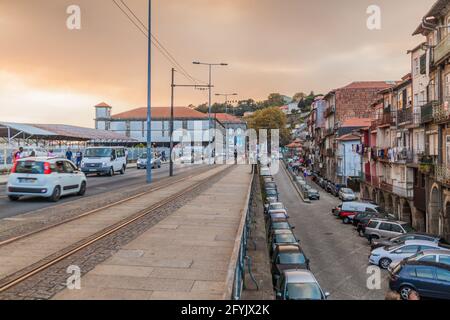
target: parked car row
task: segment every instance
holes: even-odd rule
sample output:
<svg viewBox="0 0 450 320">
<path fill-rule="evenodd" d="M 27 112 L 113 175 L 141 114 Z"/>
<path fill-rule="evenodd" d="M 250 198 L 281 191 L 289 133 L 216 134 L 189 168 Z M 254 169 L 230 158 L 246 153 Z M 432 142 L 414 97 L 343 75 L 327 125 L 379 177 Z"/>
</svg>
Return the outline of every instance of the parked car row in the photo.
<svg viewBox="0 0 450 320">
<path fill-rule="evenodd" d="M 297 174 L 297 171 L 293 170 L 289 165 L 287 167 L 295 182 L 303 194 L 304 197 L 310 200 L 320 200 L 320 192 L 309 184 L 308 183 L 305 177 L 305 173 L 303 176 Z M 299 171 L 298 172 L 301 172 L 301 170 L 307 170 L 304 168 Z M 308 173 L 306 173 L 306 176 L 308 176 Z"/>
<path fill-rule="evenodd" d="M 400 221 L 377 205 L 369 202 L 344 202 L 332 210 L 333 214 L 347 224 L 352 224 L 361 237 L 366 237 L 371 247 L 371 252 L 369 256 L 369 264 L 376 265 L 389 271 L 389 285 L 391 290 L 398 292 L 403 299 L 407 300 L 412 291 L 417 292 L 422 298 L 431 298 L 450 299 L 450 246 L 442 237 L 416 232 L 408 222 Z"/>
<path fill-rule="evenodd" d="M 278 188 L 269 168 L 262 168 L 260 171 L 265 197 L 265 205 L 264 210 L 268 243 L 268 249 L 271 259 L 272 280 L 277 300 L 326 300 L 329 295 L 322 290 L 318 282 L 310 270 L 310 262 L 293 232 L 295 227 L 290 224 L 289 217 L 286 207 L 280 201 Z"/>
</svg>

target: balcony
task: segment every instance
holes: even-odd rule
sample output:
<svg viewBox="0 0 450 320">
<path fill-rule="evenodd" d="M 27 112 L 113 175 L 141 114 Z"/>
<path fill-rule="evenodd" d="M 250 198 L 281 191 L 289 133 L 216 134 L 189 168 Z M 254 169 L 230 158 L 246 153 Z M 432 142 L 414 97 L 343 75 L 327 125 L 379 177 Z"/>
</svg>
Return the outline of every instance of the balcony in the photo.
<svg viewBox="0 0 450 320">
<path fill-rule="evenodd" d="M 378 126 L 382 127 L 383 126 L 388 126 L 395 125 L 395 118 L 391 112 L 387 113 L 383 113 L 379 120 L 378 121 Z"/>
<path fill-rule="evenodd" d="M 439 105 L 435 105 L 433 108 L 433 118 L 436 124 L 450 122 L 450 108 L 448 104 L 443 104 Z"/>
<path fill-rule="evenodd" d="M 433 174 L 434 172 L 435 164 L 437 163 L 437 159 L 436 156 L 429 156 L 423 153 L 419 154 L 418 153 L 419 170 L 422 174 L 429 175 Z"/>
<path fill-rule="evenodd" d="M 436 165 L 438 166 L 435 166 L 435 176 L 437 181 L 445 185 L 450 186 L 450 168 L 444 165 L 445 166 L 440 165 Z"/>
<path fill-rule="evenodd" d="M 435 108 L 438 104 L 439 103 L 435 101 L 431 101 L 433 102 L 430 102 L 421 107 L 421 123 L 424 124 L 430 122 L 434 121 L 433 120 L 434 106 Z"/>
<path fill-rule="evenodd" d="M 434 62 L 437 63 L 439 62 L 450 54 L 450 35 L 447 35 L 446 37 L 442 39 L 440 43 L 434 48 Z"/>
<path fill-rule="evenodd" d="M 397 115 L 398 125 L 403 125 L 414 122 L 413 121 L 413 113 L 412 108 L 410 108 L 406 109 L 398 110 Z"/>
</svg>

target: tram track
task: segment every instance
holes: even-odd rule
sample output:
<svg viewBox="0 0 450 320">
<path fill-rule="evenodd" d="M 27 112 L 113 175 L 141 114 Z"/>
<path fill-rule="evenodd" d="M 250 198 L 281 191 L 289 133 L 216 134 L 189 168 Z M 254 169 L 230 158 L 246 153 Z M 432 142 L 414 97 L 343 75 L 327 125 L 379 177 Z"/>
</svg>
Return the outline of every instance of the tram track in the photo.
<svg viewBox="0 0 450 320">
<path fill-rule="evenodd" d="M 114 235 L 118 234 L 127 227 L 137 224 L 146 218 L 150 218 L 159 210 L 185 196 L 222 175 L 226 174 L 232 167 L 227 167 L 218 171 L 176 193 L 171 195 L 136 213 L 86 238 L 39 261 L 32 265 L 17 271 L 13 274 L 0 279 L 0 294 L 43 272 L 62 261 L 73 256 L 77 253 L 94 245 L 104 239 Z M 77 220 L 99 211 L 107 209 L 118 204 L 116 203 L 80 215 L 71 220 Z M 121 204 L 138 198 L 156 190 L 150 190 L 146 192 L 117 202 Z M 158 191 L 172 185 L 196 176 L 191 175 L 164 186 L 158 187 Z M 8 243 L 4 241 L 2 245 L 7 245 L 20 240 L 18 239 L 10 239 Z M 20 239 L 34 235 L 35 233 L 22 236 Z M 60 224 L 45 229 L 57 228 Z M 39 233 L 46 230 L 38 230 Z"/>
</svg>

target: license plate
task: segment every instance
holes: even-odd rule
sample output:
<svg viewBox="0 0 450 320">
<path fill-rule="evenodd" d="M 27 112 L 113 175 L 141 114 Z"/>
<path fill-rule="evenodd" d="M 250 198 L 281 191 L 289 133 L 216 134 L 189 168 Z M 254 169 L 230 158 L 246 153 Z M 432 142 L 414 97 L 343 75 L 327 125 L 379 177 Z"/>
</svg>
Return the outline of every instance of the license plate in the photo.
<svg viewBox="0 0 450 320">
<path fill-rule="evenodd" d="M 34 179 L 19 179 L 19 182 L 24 183 L 34 183 L 37 181 Z"/>
<path fill-rule="evenodd" d="M 95 172 L 97 170 L 93 169 L 88 170 L 91 172 Z"/>
</svg>

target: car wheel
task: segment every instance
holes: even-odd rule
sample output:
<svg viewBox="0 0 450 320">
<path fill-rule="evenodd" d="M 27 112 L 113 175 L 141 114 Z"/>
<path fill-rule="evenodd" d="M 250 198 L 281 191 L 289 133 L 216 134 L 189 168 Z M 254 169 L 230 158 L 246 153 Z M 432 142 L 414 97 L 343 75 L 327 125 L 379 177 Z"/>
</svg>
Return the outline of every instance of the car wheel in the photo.
<svg viewBox="0 0 450 320">
<path fill-rule="evenodd" d="M 409 296 L 411 292 L 413 289 L 411 287 L 407 286 L 404 286 L 400 288 L 400 293 L 399 291 L 402 300 L 409 300 Z"/>
<path fill-rule="evenodd" d="M 346 217 L 345 219 L 344 217 L 343 223 L 345 224 L 349 224 L 350 223 L 350 219 Z"/>
<path fill-rule="evenodd" d="M 114 176 L 114 171 L 113 167 L 111 167 L 108 174 L 110 177 Z"/>
<path fill-rule="evenodd" d="M 78 193 L 78 196 L 84 196 L 86 192 L 86 182 L 82 182 L 81 187 L 80 185 L 80 189 Z"/>
<path fill-rule="evenodd" d="M 388 258 L 382 258 L 379 262 L 379 266 L 383 269 L 388 269 L 388 268 L 392 262 L 393 261 Z"/>
<path fill-rule="evenodd" d="M 119 173 L 122 175 L 125 174 L 125 170 L 126 170 L 124 166 L 123 166 Z"/>
<path fill-rule="evenodd" d="M 20 197 L 18 196 L 8 196 L 9 200 L 14 202 L 19 200 Z"/>
<path fill-rule="evenodd" d="M 56 186 L 54 189 L 54 190 L 52 194 L 49 199 L 50 201 L 55 202 L 59 201 L 59 200 L 61 196 L 61 190 L 60 186 Z"/>
</svg>

